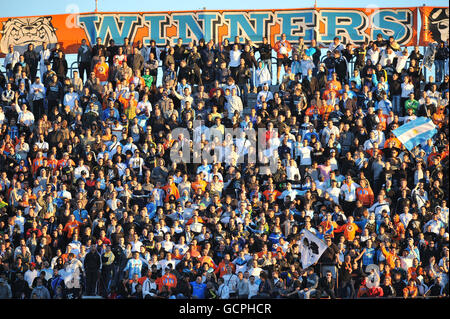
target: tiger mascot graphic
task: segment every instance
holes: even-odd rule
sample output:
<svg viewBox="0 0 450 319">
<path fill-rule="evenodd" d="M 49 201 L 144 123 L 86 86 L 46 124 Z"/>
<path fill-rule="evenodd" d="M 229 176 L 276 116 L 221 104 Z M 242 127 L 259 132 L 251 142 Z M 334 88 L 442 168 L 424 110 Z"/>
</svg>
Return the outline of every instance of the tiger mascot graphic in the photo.
<svg viewBox="0 0 450 319">
<path fill-rule="evenodd" d="M 52 17 L 50 16 L 43 17 L 13 18 L 8 19 L 3 25 L 2 31 L 0 31 L 2 37 L 0 41 L 0 51 L 5 53 L 8 52 L 8 46 L 13 45 L 17 51 L 26 51 L 28 44 L 34 44 L 35 47 L 42 45 L 42 42 L 53 43 L 57 42 L 56 30 L 51 23 Z"/>
</svg>

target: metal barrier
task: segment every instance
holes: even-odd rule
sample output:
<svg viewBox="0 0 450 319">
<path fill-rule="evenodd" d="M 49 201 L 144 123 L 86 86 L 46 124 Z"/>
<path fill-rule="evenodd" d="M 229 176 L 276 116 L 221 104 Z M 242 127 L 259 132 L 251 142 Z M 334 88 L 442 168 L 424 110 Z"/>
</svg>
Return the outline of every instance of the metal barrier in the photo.
<svg viewBox="0 0 450 319">
<path fill-rule="evenodd" d="M 71 79 L 73 77 L 73 73 L 74 71 L 78 71 L 78 61 L 73 61 L 68 68 L 68 73 Z M 356 57 L 354 57 L 349 61 L 346 62 L 352 67 L 347 69 L 351 77 L 352 73 L 353 74 Z M 272 75 L 272 83 L 273 81 L 273 75 L 277 73 L 272 72 L 275 64 L 276 67 L 277 60 L 275 56 L 271 56 L 271 61 L 272 61 L 270 70 Z M 427 68 L 423 67 L 422 67 L 424 73 L 425 81 L 427 78 Z M 0 71 L 2 71 L 5 75 L 6 71 L 4 67 L 2 63 L 0 66 Z M 158 68 L 158 74 L 162 74 L 162 67 L 161 64 Z M 323 54 L 320 60 L 321 64 L 327 56 Z M 406 63 L 405 68 L 408 68 L 410 63 L 409 58 Z M 39 65 L 38 64 L 38 69 L 37 71 L 39 75 L 40 70 Z M 262 59 L 258 58 L 257 61 L 258 62 Z"/>
</svg>

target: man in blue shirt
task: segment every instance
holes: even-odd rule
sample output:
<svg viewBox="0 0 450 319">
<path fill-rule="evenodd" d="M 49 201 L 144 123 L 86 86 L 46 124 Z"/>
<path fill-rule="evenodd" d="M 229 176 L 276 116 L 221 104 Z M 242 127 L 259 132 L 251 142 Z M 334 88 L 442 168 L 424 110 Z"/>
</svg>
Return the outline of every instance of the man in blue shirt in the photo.
<svg viewBox="0 0 450 319">
<path fill-rule="evenodd" d="M 365 269 L 368 265 L 373 264 L 374 264 L 374 259 L 376 252 L 375 248 L 371 246 L 373 244 L 371 239 L 368 239 L 366 242 L 367 247 L 363 249 L 361 253 L 362 255 L 362 259 L 363 269 Z"/>
<path fill-rule="evenodd" d="M 199 299 L 205 299 L 206 284 L 204 283 L 202 283 L 202 278 L 201 276 L 197 276 L 196 280 L 190 283 L 193 289 L 192 294 L 193 297 Z"/>
<path fill-rule="evenodd" d="M 135 274 L 137 274 L 139 278 L 141 277 L 141 273 L 143 264 L 142 260 L 140 258 L 139 253 L 140 252 L 137 251 L 133 252 L 133 258 L 129 259 L 126 266 L 124 270 L 127 274 L 128 275 L 128 279 L 132 279 Z"/>
<path fill-rule="evenodd" d="M 75 219 L 81 223 L 82 223 L 85 221 L 83 220 L 88 218 L 88 214 L 87 210 L 83 209 L 82 209 L 80 200 L 79 202 L 78 200 L 77 205 L 77 209 L 73 211 L 73 215 L 75 216 Z"/>
</svg>

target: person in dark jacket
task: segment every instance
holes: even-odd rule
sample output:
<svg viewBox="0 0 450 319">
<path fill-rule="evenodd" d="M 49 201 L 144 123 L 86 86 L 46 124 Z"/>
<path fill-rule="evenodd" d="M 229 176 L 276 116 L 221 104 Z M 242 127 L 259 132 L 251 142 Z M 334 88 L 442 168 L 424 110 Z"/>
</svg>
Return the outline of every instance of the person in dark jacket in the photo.
<svg viewBox="0 0 450 319">
<path fill-rule="evenodd" d="M 20 272 L 18 272 L 16 278 L 16 279 L 12 284 L 11 288 L 13 297 L 15 299 L 28 299 L 30 295 L 30 289 L 28 283 L 24 278 L 23 274 Z"/>
<path fill-rule="evenodd" d="M 134 73 L 136 70 L 140 70 L 142 72 L 143 67 L 145 62 L 143 57 L 140 53 L 138 48 L 136 47 L 135 46 L 133 53 L 127 57 L 127 60 L 130 67 L 131 67 Z"/>
<path fill-rule="evenodd" d="M 34 49 L 34 45 L 30 43 L 28 46 L 28 50 L 23 53 L 24 59 L 26 63 L 29 67 L 30 68 L 30 72 L 29 76 L 32 82 L 35 79 L 37 71 L 37 67 L 40 59 L 39 55 Z"/>
<path fill-rule="evenodd" d="M 347 63 L 346 59 L 342 55 L 340 51 L 339 50 L 335 50 L 334 55 L 334 59 L 335 71 L 337 74 L 339 81 L 346 83 L 347 83 L 347 74 L 348 76 L 347 67 Z"/>
<path fill-rule="evenodd" d="M 52 68 L 55 72 L 57 74 L 58 78 L 59 81 L 63 82 L 68 70 L 68 64 L 66 59 L 62 51 L 60 50 L 57 55 L 53 60 Z"/>
<path fill-rule="evenodd" d="M 256 50 L 259 52 L 261 61 L 263 61 L 264 65 L 266 65 L 271 66 L 272 64 L 271 57 L 272 59 L 272 49 L 271 45 L 270 45 L 267 37 L 263 37 L 263 41 L 258 47 Z M 272 75 L 272 69 L 273 68 L 269 67 L 269 71 Z"/>
<path fill-rule="evenodd" d="M 445 71 L 445 60 L 448 59 L 449 55 L 449 51 L 448 47 L 445 47 L 445 44 L 442 40 L 436 50 L 435 57 L 435 61 L 434 61 L 436 73 L 436 82 L 440 84 L 443 79 L 443 78 Z"/>
<path fill-rule="evenodd" d="M 77 58 L 79 73 L 80 78 L 84 81 L 84 75 L 86 72 L 86 81 L 89 76 L 92 54 L 92 49 L 87 45 L 86 40 L 87 39 L 82 39 L 81 45 L 79 49 L 78 48 Z"/>
<path fill-rule="evenodd" d="M 315 296 L 317 292 L 318 282 L 319 284 L 319 279 L 318 275 L 314 272 L 314 268 L 313 267 L 309 267 L 303 276 L 304 278 L 302 284 L 302 289 L 298 291 L 299 297 L 301 299 L 308 299 L 312 297 L 310 296 Z"/>
<path fill-rule="evenodd" d="M 318 292 L 318 296 L 321 297 L 324 292 L 332 299 L 336 298 L 335 290 L 336 286 L 336 280 L 332 277 L 332 273 L 331 271 L 327 271 L 325 276 L 319 279 L 318 288 L 317 287 Z"/>
<path fill-rule="evenodd" d="M 401 85 L 402 83 L 398 73 L 394 72 L 392 76 L 392 79 L 388 81 L 389 83 L 389 92 L 393 106 L 394 115 L 395 114 L 399 114 L 399 116 L 403 116 L 403 109 L 401 106 L 401 96 L 402 90 Z"/>
<path fill-rule="evenodd" d="M 387 276 L 384 278 L 384 282 L 380 286 L 383 291 L 383 297 L 387 297 L 387 298 L 396 296 L 396 292 L 391 282 L 391 277 Z"/>
<path fill-rule="evenodd" d="M 52 76 L 52 80 L 48 85 L 46 88 L 46 92 L 48 103 L 47 105 L 49 114 L 53 109 L 55 107 L 61 107 L 62 105 L 63 98 L 64 94 L 62 83 L 59 79 L 58 75 L 55 72 Z"/>
<path fill-rule="evenodd" d="M 84 260 L 84 266 L 86 277 L 86 295 L 96 295 L 96 285 L 99 277 L 99 273 L 101 268 L 101 257 L 97 250 L 95 245 L 91 245 L 89 253 L 86 256 Z"/>
</svg>

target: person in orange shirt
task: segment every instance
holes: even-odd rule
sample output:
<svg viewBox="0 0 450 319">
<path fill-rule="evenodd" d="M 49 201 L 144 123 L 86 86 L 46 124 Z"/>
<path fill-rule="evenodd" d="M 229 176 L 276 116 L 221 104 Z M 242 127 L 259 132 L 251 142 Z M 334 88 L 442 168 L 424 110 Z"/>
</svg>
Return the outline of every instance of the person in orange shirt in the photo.
<svg viewBox="0 0 450 319">
<path fill-rule="evenodd" d="M 178 188 L 174 182 L 173 178 L 174 177 L 170 176 L 168 178 L 168 183 L 164 186 L 161 188 L 165 191 L 166 195 L 165 199 L 166 203 L 168 201 L 170 196 L 173 195 L 174 195 L 177 200 L 178 198 L 179 200 L 180 196 Z"/>
<path fill-rule="evenodd" d="M 403 223 L 401 222 L 398 214 L 395 214 L 393 217 L 393 225 L 396 232 L 396 236 L 393 237 L 394 240 L 401 240 L 406 231 L 405 232 L 405 227 Z"/>
<path fill-rule="evenodd" d="M 175 248 L 174 247 L 174 252 L 172 254 L 172 258 L 176 260 L 182 260 L 184 256 L 185 255 L 181 254 L 179 249 Z"/>
<path fill-rule="evenodd" d="M 279 197 L 281 194 L 282 193 L 275 189 L 274 185 L 269 185 L 269 188 L 263 192 L 263 194 L 268 202 L 269 200 L 271 195 L 273 194 L 275 197 L 275 199 Z"/>
<path fill-rule="evenodd" d="M 389 138 L 385 141 L 383 149 L 384 148 L 389 148 L 389 146 L 396 148 L 401 149 L 401 143 L 395 135 L 391 132 Z"/>
<path fill-rule="evenodd" d="M 68 255 L 71 253 L 72 247 L 71 245 L 67 245 L 66 248 L 66 252 L 60 256 L 63 262 L 64 265 L 68 260 Z"/>
<path fill-rule="evenodd" d="M 56 159 L 54 154 L 50 154 L 50 158 L 47 161 L 47 167 L 51 169 L 53 172 L 54 174 L 57 171 L 58 167 L 58 160 Z"/>
<path fill-rule="evenodd" d="M 202 266 L 205 262 L 206 263 L 210 266 L 208 267 L 212 267 L 215 271 L 217 267 L 215 264 L 213 260 L 208 254 L 208 253 L 207 249 L 203 249 L 201 256 L 197 259 L 201 262 Z"/>
<path fill-rule="evenodd" d="M 66 237 L 69 239 L 71 239 L 75 229 L 77 229 L 79 230 L 81 223 L 74 218 L 76 217 L 72 214 L 70 214 L 69 217 L 69 221 L 68 221 L 63 229 L 63 232 L 66 233 Z"/>
<path fill-rule="evenodd" d="M 164 141 L 163 146 L 165 150 L 166 150 L 170 149 L 175 141 L 175 139 L 173 138 L 171 133 L 168 133 L 165 140 Z"/>
<path fill-rule="evenodd" d="M 383 113 L 383 108 L 382 110 L 381 108 L 377 110 L 377 116 L 379 120 L 379 124 L 381 127 L 382 131 L 385 131 L 387 126 L 387 123 L 389 116 Z"/>
<path fill-rule="evenodd" d="M 384 242 L 381 242 L 380 245 L 381 250 L 386 259 L 386 263 L 389 264 L 390 268 L 392 269 L 396 268 L 395 262 L 398 258 L 398 257 L 394 248 L 391 248 L 390 251 L 387 250 Z"/>
<path fill-rule="evenodd" d="M 340 226 L 334 230 L 334 233 L 344 232 L 344 238 L 348 241 L 350 242 L 354 240 L 356 232 L 360 233 L 362 232 L 361 228 L 354 223 L 354 219 L 353 216 L 349 216 L 346 224 Z"/>
<path fill-rule="evenodd" d="M 441 153 L 439 159 L 440 160 L 442 160 L 446 158 L 449 154 L 449 144 L 447 144 L 446 143 L 445 148 Z"/>
<path fill-rule="evenodd" d="M 411 279 L 416 280 L 418 276 L 423 275 L 423 269 L 419 264 L 419 262 L 417 258 L 416 257 L 413 261 L 413 266 L 408 268 L 408 273 L 411 278 Z"/>
<path fill-rule="evenodd" d="M 201 189 L 202 193 L 204 193 L 208 184 L 207 182 L 202 179 L 201 174 L 197 174 L 196 177 L 196 181 L 191 184 L 191 186 L 195 193 L 196 194 L 198 193 L 198 189 Z"/>
<path fill-rule="evenodd" d="M 108 127 L 110 126 L 106 127 L 104 133 L 101 138 L 102 141 L 104 142 L 108 142 L 112 140 L 112 132 L 110 127 Z"/>
<path fill-rule="evenodd" d="M 264 244 L 261 251 L 257 253 L 258 258 L 262 258 L 264 257 L 269 260 L 272 258 L 272 252 L 268 250 L 268 248 L 266 244 Z"/>
<path fill-rule="evenodd" d="M 366 179 L 361 179 L 360 182 L 360 186 L 356 190 L 357 199 L 361 201 L 363 205 L 367 207 L 371 207 L 373 205 L 374 199 L 374 194 L 369 184 Z"/>
<path fill-rule="evenodd" d="M 328 100 L 330 94 L 333 90 L 335 92 L 337 97 L 340 97 L 340 91 L 342 90 L 342 86 L 341 82 L 337 79 L 337 73 L 335 72 L 332 73 L 332 78 L 331 80 L 327 82 L 327 88 L 324 92 L 323 94 L 323 98 L 324 100 Z"/>
<path fill-rule="evenodd" d="M 221 277 L 225 274 L 227 273 L 227 267 L 231 267 L 232 269 L 232 273 L 235 273 L 236 269 L 236 266 L 232 263 L 231 262 L 230 257 L 231 259 L 230 254 L 225 254 L 224 258 L 222 260 L 218 265 L 215 270 L 215 274 L 220 276 Z"/>
<path fill-rule="evenodd" d="M 334 221 L 332 221 L 332 215 L 329 213 L 326 214 L 326 219 L 321 222 L 320 225 L 321 226 L 323 230 L 323 234 L 331 236 L 331 238 L 334 238 L 334 229 L 338 228 L 339 227 L 337 223 Z"/>
<path fill-rule="evenodd" d="M 279 80 L 280 76 L 281 68 L 283 66 L 286 73 L 287 73 L 288 67 L 290 66 L 289 53 L 290 52 L 292 51 L 292 47 L 289 41 L 286 40 L 286 34 L 284 33 L 282 34 L 281 35 L 281 39 L 275 43 L 274 49 L 277 53 L 277 85 L 279 84 Z"/>
<path fill-rule="evenodd" d="M 105 58 L 104 56 L 100 56 L 100 60 L 94 67 L 94 72 L 96 77 L 100 80 L 101 84 L 101 85 L 105 85 L 108 81 L 109 75 L 109 65 L 105 62 Z"/>
<path fill-rule="evenodd" d="M 41 167 L 44 165 L 44 161 L 45 157 L 44 157 L 42 152 L 40 150 L 37 154 L 36 158 L 33 160 L 32 165 L 32 171 L 33 175 L 36 175 L 40 167 Z"/>
<path fill-rule="evenodd" d="M 305 110 L 305 115 L 306 115 L 312 119 L 315 119 L 319 114 L 320 116 L 322 115 L 321 111 L 317 106 L 316 104 L 310 104 L 312 105 Z"/>
<path fill-rule="evenodd" d="M 122 94 L 120 94 L 119 98 L 119 102 L 122 103 L 124 112 L 129 120 L 131 120 L 136 117 L 136 113 L 138 102 L 135 98 L 135 95 L 130 93 L 131 92 L 125 92 Z"/>
<path fill-rule="evenodd" d="M 408 297 L 412 298 L 416 298 L 418 294 L 418 289 L 415 280 L 411 278 L 408 283 L 408 284 L 403 290 L 403 296 L 406 300 Z"/>
<path fill-rule="evenodd" d="M 196 244 L 193 240 L 193 242 L 191 242 L 189 249 L 187 252 L 192 258 L 196 258 L 200 256 L 200 252 L 199 252 Z"/>
<path fill-rule="evenodd" d="M 145 81 L 143 77 L 141 75 L 141 71 L 137 69 L 137 70 L 134 71 L 134 75 L 129 79 L 129 83 L 134 83 L 136 88 L 141 89 L 144 87 L 145 87 Z"/>
<path fill-rule="evenodd" d="M 431 116 L 433 123 L 436 125 L 440 128 L 441 128 L 444 122 L 445 118 L 445 116 L 444 112 L 445 108 L 444 106 L 439 106 L 435 113 Z"/>
<path fill-rule="evenodd" d="M 319 112 L 322 117 L 323 121 L 328 121 L 329 114 L 334 111 L 337 106 L 337 104 L 333 103 L 334 95 L 334 93 L 331 94 L 332 98 L 323 103 L 321 108 L 319 111 Z"/>
<path fill-rule="evenodd" d="M 155 281 L 156 285 L 157 283 L 158 289 L 161 293 L 164 287 L 171 289 L 175 288 L 177 285 L 177 280 L 176 276 L 172 273 L 172 270 L 168 269 L 166 269 L 165 274 L 161 277 L 160 277 Z"/>
</svg>

